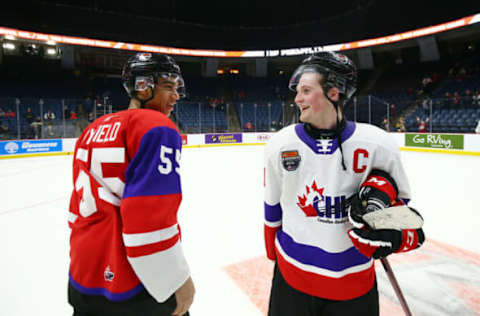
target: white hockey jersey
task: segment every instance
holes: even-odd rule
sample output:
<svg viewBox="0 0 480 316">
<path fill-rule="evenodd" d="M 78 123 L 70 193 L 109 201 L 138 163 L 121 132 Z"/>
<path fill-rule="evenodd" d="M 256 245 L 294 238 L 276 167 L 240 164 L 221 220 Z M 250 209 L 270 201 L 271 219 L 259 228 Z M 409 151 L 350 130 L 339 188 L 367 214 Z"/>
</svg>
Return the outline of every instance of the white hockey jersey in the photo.
<svg viewBox="0 0 480 316">
<path fill-rule="evenodd" d="M 346 171 L 342 168 L 340 152 L 337 139 L 321 140 L 314 139 L 306 133 L 303 124 L 291 125 L 276 133 L 270 140 L 265 149 L 265 240 L 268 259 L 276 260 L 282 275 L 289 285 L 298 290 L 313 296 L 336 300 L 347 300 L 361 296 L 372 288 L 375 276 L 373 260 L 362 255 L 353 245 L 347 234 L 352 227 L 348 220 L 347 212 L 344 206 L 345 200 L 358 191 L 372 169 L 379 169 L 389 173 L 395 179 L 399 191 L 398 196 L 407 202 L 410 198 L 410 188 L 400 160 L 400 152 L 396 141 L 386 132 L 372 125 L 347 121 L 346 126 L 342 133 L 342 146 Z"/>
</svg>

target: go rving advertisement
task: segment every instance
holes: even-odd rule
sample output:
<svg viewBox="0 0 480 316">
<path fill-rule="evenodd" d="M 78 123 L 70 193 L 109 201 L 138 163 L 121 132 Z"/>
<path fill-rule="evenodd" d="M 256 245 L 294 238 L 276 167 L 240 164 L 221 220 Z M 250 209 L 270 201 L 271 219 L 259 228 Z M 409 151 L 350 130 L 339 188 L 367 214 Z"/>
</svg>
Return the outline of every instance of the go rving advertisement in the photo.
<svg viewBox="0 0 480 316">
<path fill-rule="evenodd" d="M 441 149 L 464 149 L 464 135 L 456 134 L 420 134 L 407 133 L 405 136 L 405 146 L 416 147 L 430 148 Z"/>
</svg>

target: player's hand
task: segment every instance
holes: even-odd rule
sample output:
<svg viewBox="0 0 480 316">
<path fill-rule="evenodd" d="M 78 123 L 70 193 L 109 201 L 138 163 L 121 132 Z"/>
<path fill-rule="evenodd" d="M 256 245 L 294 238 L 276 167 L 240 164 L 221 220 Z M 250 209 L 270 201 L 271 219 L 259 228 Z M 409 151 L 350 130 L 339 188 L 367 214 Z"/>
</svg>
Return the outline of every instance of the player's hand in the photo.
<svg viewBox="0 0 480 316">
<path fill-rule="evenodd" d="M 365 223 L 362 218 L 367 212 L 366 209 L 366 201 L 363 201 L 360 199 L 358 194 L 354 194 L 354 195 L 347 199 L 347 209 L 349 222 L 356 228 L 363 228 L 365 227 Z"/>
<path fill-rule="evenodd" d="M 361 253 L 368 258 L 372 257 L 375 259 L 383 258 L 393 253 L 406 252 L 418 248 L 423 244 L 425 237 L 422 229 L 404 229 L 400 230 L 392 229 L 381 229 L 377 230 L 355 229 L 348 230 L 348 234 L 353 244 L 358 250 Z"/>
<path fill-rule="evenodd" d="M 371 187 L 364 187 L 359 193 L 354 195 L 347 199 L 347 205 L 348 217 L 351 224 L 356 228 L 362 228 L 367 227 L 365 221 L 363 220 L 363 216 L 368 213 L 376 211 L 390 206 L 390 201 L 389 196 L 385 193 L 375 188 Z"/>
<path fill-rule="evenodd" d="M 185 314 L 188 310 L 192 304 L 195 292 L 195 288 L 191 277 L 189 277 L 185 283 L 175 292 L 175 294 L 177 305 L 175 309 L 172 314 L 174 316 L 181 316 Z"/>
</svg>

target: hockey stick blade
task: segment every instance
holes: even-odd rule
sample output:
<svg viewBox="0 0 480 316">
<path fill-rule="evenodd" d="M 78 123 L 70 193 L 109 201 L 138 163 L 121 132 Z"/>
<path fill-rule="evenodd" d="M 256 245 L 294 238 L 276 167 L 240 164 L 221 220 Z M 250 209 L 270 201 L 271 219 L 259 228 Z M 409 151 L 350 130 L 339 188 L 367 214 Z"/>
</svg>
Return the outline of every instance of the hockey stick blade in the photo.
<svg viewBox="0 0 480 316">
<path fill-rule="evenodd" d="M 365 214 L 362 218 L 371 228 L 375 230 L 382 229 L 420 229 L 423 225 L 423 218 L 406 206 L 395 206 L 375 211 Z"/>
</svg>

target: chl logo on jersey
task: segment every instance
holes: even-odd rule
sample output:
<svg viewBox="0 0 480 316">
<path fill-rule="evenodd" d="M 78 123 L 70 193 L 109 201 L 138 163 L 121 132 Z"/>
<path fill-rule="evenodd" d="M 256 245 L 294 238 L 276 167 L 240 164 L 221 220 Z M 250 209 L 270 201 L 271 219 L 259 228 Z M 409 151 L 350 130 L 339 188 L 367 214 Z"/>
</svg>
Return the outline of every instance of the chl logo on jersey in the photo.
<svg viewBox="0 0 480 316">
<path fill-rule="evenodd" d="M 324 195 L 324 188 L 319 188 L 314 180 L 311 186 L 306 185 L 306 194 L 297 196 L 298 200 L 297 204 L 307 217 L 317 217 L 318 221 L 328 223 L 344 223 L 348 221 L 347 214 L 345 207 L 345 195 L 337 196 L 328 196 Z"/>
</svg>

